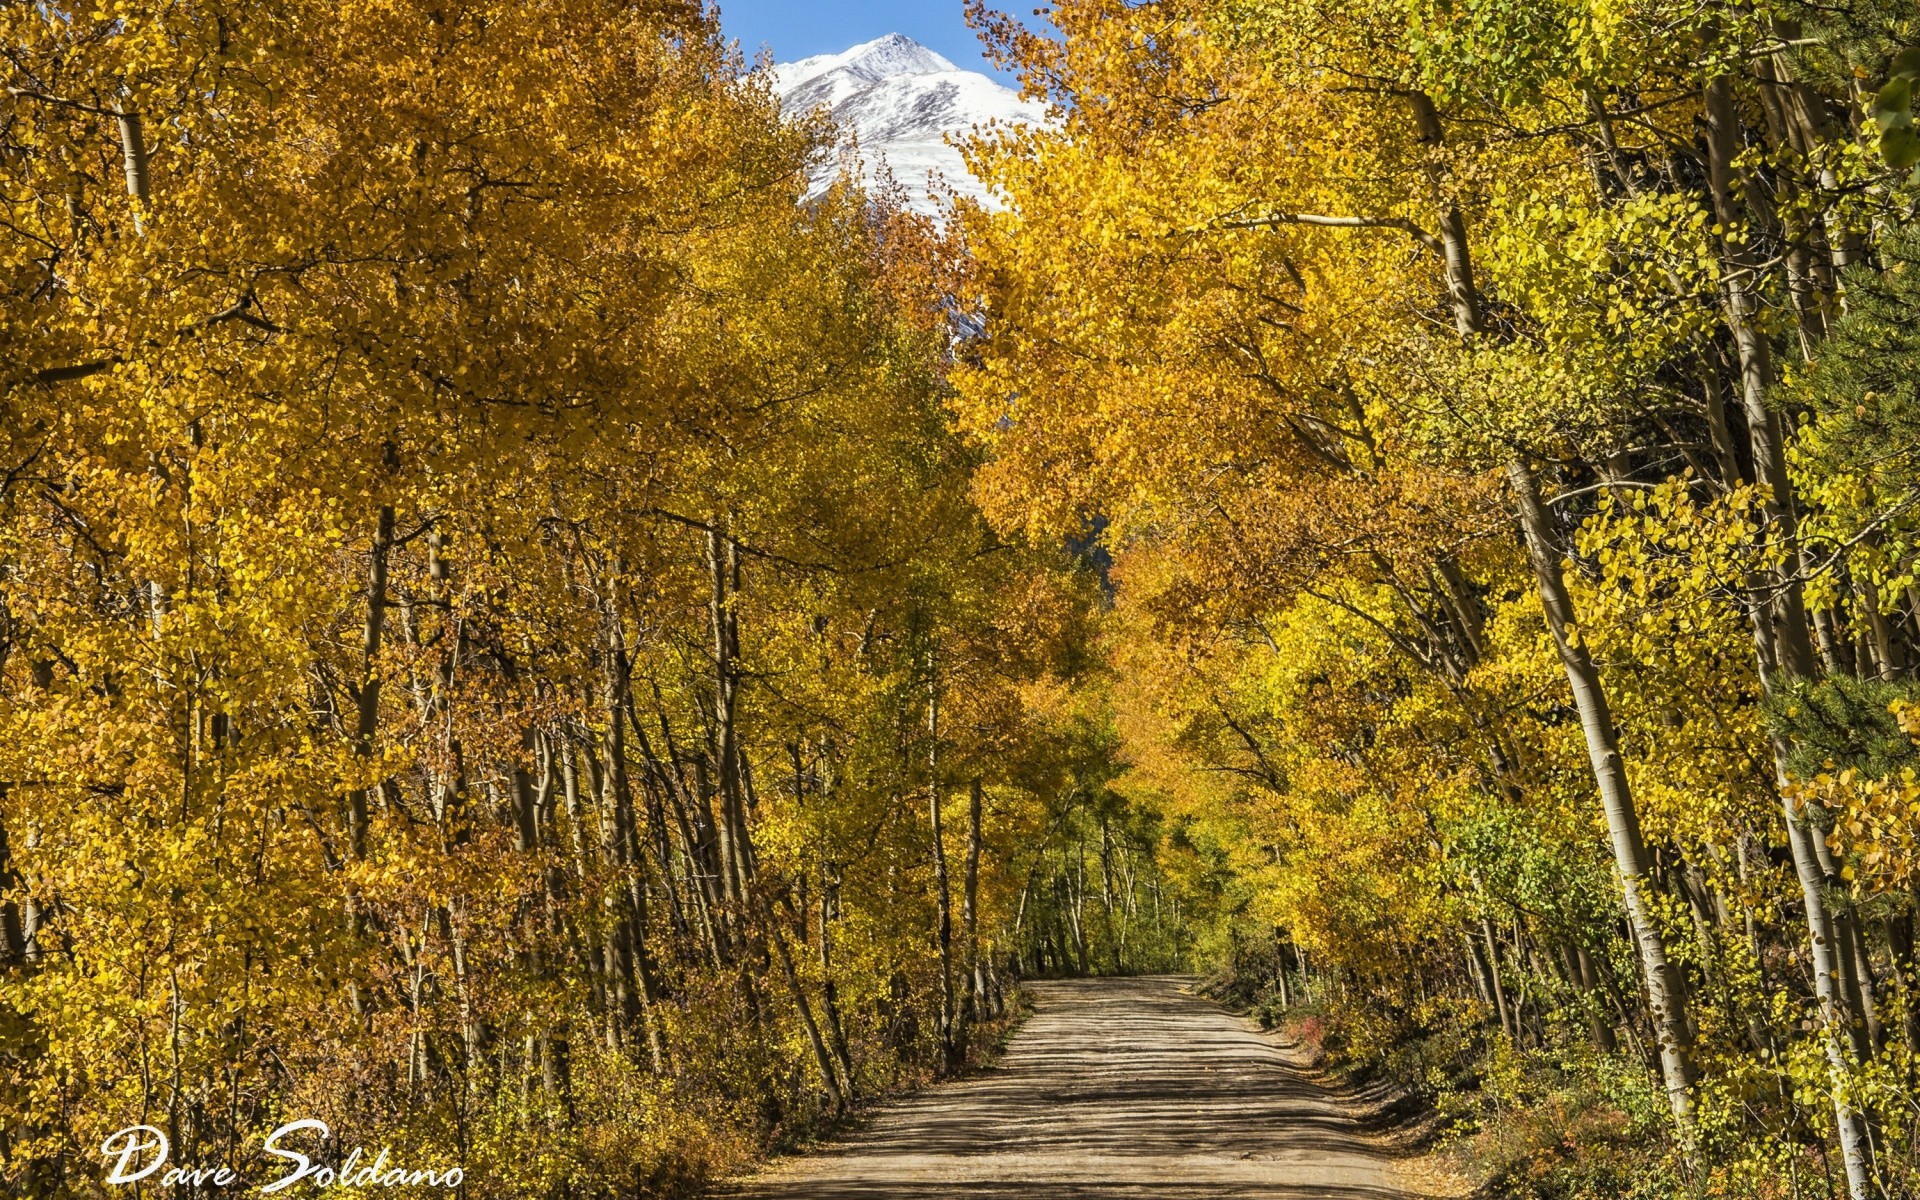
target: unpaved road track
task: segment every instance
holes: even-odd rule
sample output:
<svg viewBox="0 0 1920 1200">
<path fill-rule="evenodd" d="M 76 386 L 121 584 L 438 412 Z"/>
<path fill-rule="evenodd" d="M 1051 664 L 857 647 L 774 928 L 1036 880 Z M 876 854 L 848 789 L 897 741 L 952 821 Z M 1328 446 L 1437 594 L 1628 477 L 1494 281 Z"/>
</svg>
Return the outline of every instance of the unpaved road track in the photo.
<svg viewBox="0 0 1920 1200">
<path fill-rule="evenodd" d="M 1183 979 L 1149 978 L 1030 983 L 1036 1009 L 992 1069 L 884 1107 L 863 1131 L 813 1154 L 795 1157 L 718 1194 L 744 1200 L 1347 1200 L 1405 1200 L 1391 1184 L 1387 1156 L 1364 1139 L 1353 1117 L 1242 1020 L 1182 990 Z"/>
</svg>

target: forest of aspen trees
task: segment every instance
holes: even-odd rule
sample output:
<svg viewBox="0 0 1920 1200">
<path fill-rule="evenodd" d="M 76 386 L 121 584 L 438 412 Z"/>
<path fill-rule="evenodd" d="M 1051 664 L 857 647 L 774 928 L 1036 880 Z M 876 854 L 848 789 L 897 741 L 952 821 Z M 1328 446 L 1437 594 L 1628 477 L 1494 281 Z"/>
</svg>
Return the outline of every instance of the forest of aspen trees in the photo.
<svg viewBox="0 0 1920 1200">
<path fill-rule="evenodd" d="M 0 5 L 0 390 L 0 1193 L 34 1198 L 130 1193 L 104 1184 L 104 1139 L 136 1123 L 164 1132 L 175 1164 L 256 1162 L 264 1133 L 294 1119 L 324 1121 L 334 1148 L 390 1146 L 394 1162 L 463 1174 L 466 1197 L 676 1195 L 879 1094 L 975 1058 L 1014 1006 L 1015 936 L 1070 900 L 1079 971 L 1091 926 L 1170 946 L 1176 907 L 1155 923 L 1151 847 L 1107 790 L 1111 740 L 1099 707 L 1072 689 L 1092 662 L 1098 581 L 1065 551 L 995 534 L 969 497 L 972 450 L 945 409 L 957 267 L 935 226 L 844 188 L 802 205 L 808 168 L 831 148 L 823 124 L 789 121 L 698 6 L 575 0 L 215 3 Z"/>
<path fill-rule="evenodd" d="M 133 1124 L 165 1132 L 175 1163 L 237 1162 L 290 1120 L 325 1121 L 316 1157 L 360 1147 L 461 1176 L 471 1200 L 675 1198 L 991 1055 L 1033 977 L 1175 970 L 1286 1031 L 1350 1078 L 1389 1082 L 1485 1196 L 1911 1200 L 1920 1183 L 1920 12 L 1897 0 L 1060 0 L 1043 15 L 969 14 L 1050 122 L 977 131 L 966 154 L 1000 201 L 920 218 L 888 187 L 809 189 L 810 172 L 856 150 L 820 116 L 791 115 L 699 0 L 0 0 L 0 1192 L 34 1199 L 111 1196 L 102 1142 Z M 233 1194 L 153 1177 L 142 1195 Z"/>
<path fill-rule="evenodd" d="M 1114 605 L 1101 620 L 1122 793 L 1151 808 L 1216 870 L 1208 951 L 1237 995 L 1284 1009 L 1353 1069 L 1388 1074 L 1436 1108 L 1497 1196 L 1885 1197 L 1920 1193 L 1920 999 L 1914 945 L 1920 803 L 1920 131 L 1920 12 L 1880 0 L 1060 0 L 1045 27 L 975 10 L 997 51 L 1059 115 L 1055 127 L 989 134 L 971 152 L 1010 207 L 963 222 L 985 332 L 953 377 L 963 422 L 989 450 L 974 490 L 994 526 L 1044 538 L 1097 521 L 1113 557 Z"/>
</svg>

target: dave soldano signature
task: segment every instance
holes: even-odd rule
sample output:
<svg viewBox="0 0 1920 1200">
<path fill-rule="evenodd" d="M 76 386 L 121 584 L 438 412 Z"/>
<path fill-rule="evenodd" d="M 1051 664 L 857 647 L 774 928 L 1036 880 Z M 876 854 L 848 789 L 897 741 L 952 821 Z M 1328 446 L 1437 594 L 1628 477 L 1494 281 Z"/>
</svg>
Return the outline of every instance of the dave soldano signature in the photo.
<svg viewBox="0 0 1920 1200">
<path fill-rule="evenodd" d="M 263 1195 L 278 1192 L 304 1180 L 314 1187 L 350 1186 L 425 1187 L 457 1188 L 464 1180 L 464 1173 L 458 1165 L 442 1171 L 404 1168 L 388 1164 L 389 1149 L 383 1147 L 373 1159 L 365 1161 L 362 1149 L 356 1146 L 338 1165 L 311 1160 L 305 1153 L 279 1144 L 284 1137 L 302 1131 L 315 1131 L 323 1141 L 331 1135 L 328 1125 L 314 1118 L 289 1122 L 270 1132 L 263 1145 L 263 1153 L 287 1160 L 292 1166 L 257 1190 Z M 168 1137 L 159 1129 L 146 1125 L 134 1125 L 114 1132 L 103 1142 L 102 1151 L 111 1167 L 103 1182 L 112 1185 L 134 1184 L 165 1170 L 155 1182 L 162 1188 L 248 1187 L 231 1165 L 207 1167 L 186 1165 L 166 1166 L 171 1149 Z"/>
</svg>

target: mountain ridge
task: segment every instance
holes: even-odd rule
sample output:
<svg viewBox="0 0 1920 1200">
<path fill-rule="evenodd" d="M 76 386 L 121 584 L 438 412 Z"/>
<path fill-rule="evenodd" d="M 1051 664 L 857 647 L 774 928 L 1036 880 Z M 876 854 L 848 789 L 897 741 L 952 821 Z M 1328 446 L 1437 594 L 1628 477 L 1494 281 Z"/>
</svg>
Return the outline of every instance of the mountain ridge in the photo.
<svg viewBox="0 0 1920 1200">
<path fill-rule="evenodd" d="M 893 33 L 839 52 L 773 65 L 773 87 L 787 113 L 799 116 L 825 107 L 835 122 L 853 135 L 859 176 L 869 186 L 889 177 L 905 192 L 908 208 L 937 218 L 947 212 L 946 193 L 972 198 L 994 208 L 999 204 L 988 188 L 968 172 L 959 149 L 948 138 L 995 124 L 1045 122 L 1045 109 L 980 72 L 966 70 L 903 34 Z M 837 156 L 816 167 L 809 194 L 818 194 L 840 175 L 843 163 Z"/>
</svg>

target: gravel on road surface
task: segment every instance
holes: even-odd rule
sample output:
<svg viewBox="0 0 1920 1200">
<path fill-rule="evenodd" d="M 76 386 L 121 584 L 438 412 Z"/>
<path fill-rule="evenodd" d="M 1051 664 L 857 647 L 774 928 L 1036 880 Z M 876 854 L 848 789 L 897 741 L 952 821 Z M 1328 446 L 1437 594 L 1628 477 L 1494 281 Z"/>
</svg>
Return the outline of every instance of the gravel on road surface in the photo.
<svg viewBox="0 0 1920 1200">
<path fill-rule="evenodd" d="M 1393 1183 L 1389 1153 L 1370 1142 L 1347 1109 L 1247 1021 L 1184 989 L 1192 981 L 1176 977 L 1029 982 L 1034 1009 L 992 1068 L 880 1107 L 861 1130 L 814 1152 L 781 1160 L 757 1175 L 714 1193 L 738 1200 L 1330 1200 L 1406 1200 Z"/>
</svg>

